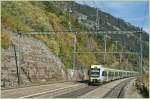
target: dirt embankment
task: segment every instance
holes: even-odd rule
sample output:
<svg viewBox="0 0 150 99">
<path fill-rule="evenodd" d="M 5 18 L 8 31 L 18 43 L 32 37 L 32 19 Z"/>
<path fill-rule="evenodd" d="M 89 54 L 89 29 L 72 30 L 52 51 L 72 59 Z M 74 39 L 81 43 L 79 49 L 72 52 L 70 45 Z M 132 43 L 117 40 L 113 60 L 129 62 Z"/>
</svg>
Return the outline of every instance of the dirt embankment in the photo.
<svg viewBox="0 0 150 99">
<path fill-rule="evenodd" d="M 137 89 L 139 89 L 141 94 L 145 97 L 149 97 L 149 73 L 148 72 L 144 74 L 136 79 L 136 85 Z"/>
</svg>

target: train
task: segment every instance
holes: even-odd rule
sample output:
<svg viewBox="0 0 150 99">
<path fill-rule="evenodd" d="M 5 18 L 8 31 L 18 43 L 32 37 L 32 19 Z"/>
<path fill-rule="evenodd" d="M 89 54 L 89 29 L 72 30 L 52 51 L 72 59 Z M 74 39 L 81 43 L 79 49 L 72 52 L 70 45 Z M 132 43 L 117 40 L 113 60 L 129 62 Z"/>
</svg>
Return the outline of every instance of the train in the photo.
<svg viewBox="0 0 150 99">
<path fill-rule="evenodd" d="M 131 71 L 121 70 L 106 68 L 101 65 L 91 65 L 89 71 L 88 70 L 89 79 L 89 83 L 88 83 L 89 85 L 94 84 L 101 84 L 106 82 L 110 82 L 111 81 L 120 79 L 130 77 L 137 76 L 139 73 L 135 71 Z"/>
</svg>

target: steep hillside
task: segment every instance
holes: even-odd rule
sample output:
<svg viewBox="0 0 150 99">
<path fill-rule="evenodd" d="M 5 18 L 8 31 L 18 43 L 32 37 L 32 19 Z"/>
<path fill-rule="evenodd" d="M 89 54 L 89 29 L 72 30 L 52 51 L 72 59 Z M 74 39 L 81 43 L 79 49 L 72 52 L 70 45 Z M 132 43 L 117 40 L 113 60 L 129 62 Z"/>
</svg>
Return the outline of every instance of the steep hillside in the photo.
<svg viewBox="0 0 150 99">
<path fill-rule="evenodd" d="M 71 15 L 77 19 L 80 24 L 85 25 L 82 27 L 80 27 L 80 30 L 84 30 L 93 31 L 96 29 L 96 9 L 88 6 L 86 5 L 81 5 L 75 2 L 54 2 L 56 8 L 61 10 L 63 13 L 67 13 L 66 9 L 70 9 L 72 10 Z M 128 22 L 119 18 L 117 18 L 113 16 L 108 13 L 104 12 L 100 10 L 98 11 L 99 21 L 99 30 L 102 31 L 115 31 L 119 30 L 126 31 L 140 31 L 140 27 L 136 27 L 131 24 Z M 119 35 L 115 34 L 109 34 L 110 39 L 114 41 L 119 41 L 119 45 L 121 45 L 118 50 L 121 51 L 122 46 L 126 48 L 124 49 L 130 51 L 135 52 L 139 52 L 140 54 L 140 41 L 139 43 L 140 37 L 140 33 L 135 33 L 133 34 L 123 34 Z M 143 61 L 143 65 L 144 64 L 148 66 L 149 50 L 149 46 L 148 41 L 149 43 L 149 38 L 148 33 L 147 33 L 144 31 L 142 31 L 143 40 L 144 42 L 142 43 L 143 47 L 143 56 L 145 61 Z M 73 27 L 73 29 L 78 30 L 78 28 Z M 101 40 L 103 40 L 102 37 Z M 133 62 L 132 59 L 131 61 Z"/>
<path fill-rule="evenodd" d="M 43 31 L 62 31 L 69 30 L 68 20 L 72 21 L 71 22 L 72 30 L 81 31 L 95 30 L 95 9 L 84 5 L 80 5 L 74 2 L 50 2 L 46 1 L 40 2 L 13 2 L 7 1 L 3 2 L 2 3 L 2 47 L 5 49 L 9 48 L 9 45 L 11 45 L 11 33 L 5 33 L 4 31 L 6 30 L 23 33 L 24 32 L 30 33 L 30 31 L 36 31 L 40 33 L 41 31 L 41 35 L 33 35 L 31 36 L 45 43 L 50 50 L 57 56 L 59 57 L 61 61 L 65 66 L 67 68 L 72 68 L 73 64 L 73 54 L 72 56 L 73 48 L 73 44 L 74 34 L 72 33 L 63 33 L 57 32 L 51 35 L 42 35 Z M 104 62 L 103 57 L 105 57 L 101 54 L 77 54 L 77 59 L 76 66 L 78 67 L 82 66 L 84 67 L 88 67 L 92 64 L 105 64 L 105 66 L 115 68 L 126 69 L 137 70 L 137 58 L 133 55 L 124 55 L 122 59 L 122 62 L 119 61 L 119 55 L 115 55 L 109 54 L 106 55 L 108 61 Z M 77 50 L 80 51 L 102 51 L 104 50 L 103 37 L 104 36 L 98 35 L 91 36 L 93 35 L 78 34 L 77 37 Z M 101 29 L 99 30 L 137 30 L 140 28 L 130 25 L 126 22 L 124 20 L 118 19 L 105 12 L 99 11 L 99 16 L 101 16 L 100 21 L 103 24 L 100 24 Z M 130 41 L 126 39 L 125 39 L 126 43 L 125 50 L 128 51 L 131 46 L 136 49 L 137 49 L 134 42 L 131 37 Z M 107 51 L 114 51 L 115 43 L 108 39 Z M 145 59 L 145 63 L 148 63 L 148 57 L 145 55 L 148 55 L 148 50 L 147 48 L 142 51 L 146 51 L 144 55 Z M 68 14 L 66 11 L 67 8 L 72 8 L 73 13 L 71 14 L 70 19 Z M 146 33 L 144 35 L 144 39 L 147 44 L 148 41 L 148 37 Z M 112 35 L 114 36 L 109 36 L 114 40 L 115 40 L 120 36 Z M 88 19 L 85 20 L 81 20 L 77 19 L 81 16 L 85 16 L 83 17 Z M 118 44 L 118 50 L 121 50 L 122 44 Z M 132 46 L 129 42 L 133 42 Z M 124 37 L 127 38 L 127 35 L 124 35 Z M 90 38 L 90 43 L 89 41 Z"/>
<path fill-rule="evenodd" d="M 76 17 L 80 23 L 85 25 L 87 30 L 95 30 L 96 28 L 96 9 L 88 6 L 86 5 L 81 5 L 77 3 L 73 2 L 54 2 L 55 6 L 63 12 L 66 12 L 66 9 L 72 9 L 72 16 Z M 136 27 L 122 19 L 118 18 L 117 18 L 113 16 L 108 13 L 104 12 L 100 10 L 99 10 L 98 14 L 99 18 L 99 30 L 102 31 L 115 31 L 119 30 L 126 31 L 140 31 L 140 27 Z M 121 44 L 125 45 L 130 51 L 135 51 L 140 52 L 139 47 L 139 42 L 136 41 L 137 37 L 139 40 L 139 33 L 135 33 L 132 35 L 110 35 L 114 41 L 119 40 L 121 41 Z M 148 58 L 148 51 L 149 47 L 148 46 L 149 38 L 148 33 L 145 32 L 145 31 L 141 31 L 143 32 L 143 39 L 144 43 L 143 45 L 144 51 L 143 49 L 144 57 Z M 123 41 L 123 40 L 117 38 L 121 38 L 123 37 L 126 42 Z M 135 36 L 135 38 L 132 37 Z M 124 42 L 124 44 L 122 43 Z M 82 27 L 81 28 L 82 30 Z M 131 37 L 128 37 L 129 36 Z"/>
</svg>

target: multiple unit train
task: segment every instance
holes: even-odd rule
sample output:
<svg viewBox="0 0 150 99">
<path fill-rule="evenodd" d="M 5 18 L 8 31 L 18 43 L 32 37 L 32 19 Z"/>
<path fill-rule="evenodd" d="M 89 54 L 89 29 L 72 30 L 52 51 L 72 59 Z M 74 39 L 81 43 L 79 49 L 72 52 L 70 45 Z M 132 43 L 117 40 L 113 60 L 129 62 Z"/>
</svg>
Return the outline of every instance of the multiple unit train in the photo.
<svg viewBox="0 0 150 99">
<path fill-rule="evenodd" d="M 88 70 L 89 80 L 89 85 L 92 84 L 98 84 L 106 82 L 108 82 L 119 79 L 123 78 L 132 77 L 138 75 L 138 72 L 132 71 L 119 70 L 115 69 L 105 68 L 101 65 L 91 65 L 89 72 Z"/>
</svg>

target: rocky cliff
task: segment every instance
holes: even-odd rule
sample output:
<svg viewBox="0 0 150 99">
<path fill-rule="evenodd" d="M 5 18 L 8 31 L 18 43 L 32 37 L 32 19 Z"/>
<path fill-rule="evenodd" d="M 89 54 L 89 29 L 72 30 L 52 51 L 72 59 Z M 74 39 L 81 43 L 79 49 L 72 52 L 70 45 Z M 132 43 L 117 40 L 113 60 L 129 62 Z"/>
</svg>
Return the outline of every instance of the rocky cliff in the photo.
<svg viewBox="0 0 150 99">
<path fill-rule="evenodd" d="M 60 59 L 41 41 L 31 36 L 21 35 L 19 35 L 15 33 L 11 33 L 11 46 L 7 49 L 2 49 L 2 67 L 1 65 L 2 73 L 1 84 L 2 88 L 21 87 L 19 86 L 25 87 L 23 86 L 28 86 L 38 84 L 44 84 L 58 82 L 66 81 L 71 80 L 81 80 L 86 79 L 88 78 L 87 73 L 87 69 L 82 68 L 78 68 L 73 71 L 72 69 L 66 69 L 64 65 Z"/>
<path fill-rule="evenodd" d="M 2 83 L 1 83 L 3 87 L 10 86 L 17 86 L 18 78 L 19 75 L 20 83 L 22 84 L 37 83 L 46 83 L 54 81 L 63 81 L 67 79 L 66 72 L 63 64 L 58 57 L 53 54 L 44 43 L 32 37 L 21 36 L 20 39 L 20 44 L 18 43 L 19 38 L 18 35 L 14 35 L 13 33 L 12 38 L 12 44 L 7 50 L 2 49 Z M 18 69 L 19 74 L 18 76 L 17 73 L 17 67 Z M 18 46 L 20 45 L 20 51 L 19 49 L 18 51 Z M 15 54 L 16 52 L 16 56 L 15 58 Z"/>
</svg>

